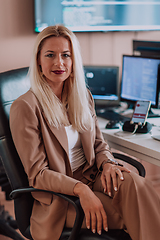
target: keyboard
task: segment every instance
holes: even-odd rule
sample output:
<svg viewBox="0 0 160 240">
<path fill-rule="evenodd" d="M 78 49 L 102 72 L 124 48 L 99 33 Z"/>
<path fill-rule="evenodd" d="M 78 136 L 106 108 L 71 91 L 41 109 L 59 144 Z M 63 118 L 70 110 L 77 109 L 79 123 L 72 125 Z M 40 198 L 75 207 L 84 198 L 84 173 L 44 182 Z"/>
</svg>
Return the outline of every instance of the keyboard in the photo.
<svg viewBox="0 0 160 240">
<path fill-rule="evenodd" d="M 125 121 L 129 121 L 131 118 L 124 116 L 118 113 L 113 110 L 109 109 L 105 109 L 104 111 L 98 111 L 96 112 L 97 116 L 104 118 L 108 120 L 114 121 L 117 122 L 122 122 L 124 123 Z"/>
</svg>

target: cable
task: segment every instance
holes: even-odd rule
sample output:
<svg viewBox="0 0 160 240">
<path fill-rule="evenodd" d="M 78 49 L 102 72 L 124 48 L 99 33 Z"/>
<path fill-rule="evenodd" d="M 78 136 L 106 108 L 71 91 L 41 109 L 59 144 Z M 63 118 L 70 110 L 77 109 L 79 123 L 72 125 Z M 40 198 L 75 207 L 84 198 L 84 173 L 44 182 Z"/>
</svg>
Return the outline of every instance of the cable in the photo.
<svg viewBox="0 0 160 240">
<path fill-rule="evenodd" d="M 138 128 L 138 126 L 141 124 L 137 123 L 139 124 L 135 124 L 134 131 L 131 133 L 132 135 L 135 134 Z"/>
</svg>

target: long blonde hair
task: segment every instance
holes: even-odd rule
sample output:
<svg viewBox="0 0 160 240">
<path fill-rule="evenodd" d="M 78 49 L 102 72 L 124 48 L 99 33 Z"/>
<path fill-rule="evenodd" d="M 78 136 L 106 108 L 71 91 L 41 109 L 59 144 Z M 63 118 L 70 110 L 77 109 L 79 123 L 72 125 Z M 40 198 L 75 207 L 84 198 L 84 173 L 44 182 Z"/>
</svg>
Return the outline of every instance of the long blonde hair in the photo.
<svg viewBox="0 0 160 240">
<path fill-rule="evenodd" d="M 45 28 L 42 32 L 41 31 L 38 35 L 36 40 L 32 58 L 29 71 L 31 84 L 31 88 L 34 93 L 38 99 L 44 112 L 47 119 L 50 124 L 58 128 L 63 124 L 66 125 L 72 124 L 75 129 L 80 132 L 90 128 L 91 130 L 93 122 L 91 114 L 91 109 L 89 103 L 89 96 L 87 88 L 86 89 L 85 79 L 79 43 L 75 35 L 70 30 L 65 27 L 61 25 L 56 25 Z M 53 36 L 58 37 L 64 37 L 70 42 L 72 51 L 73 72 L 65 82 L 62 95 L 62 103 L 56 96 L 45 79 L 41 71 L 41 68 L 38 63 L 39 55 L 45 40 L 48 38 Z M 67 114 L 65 113 L 67 109 Z"/>
</svg>

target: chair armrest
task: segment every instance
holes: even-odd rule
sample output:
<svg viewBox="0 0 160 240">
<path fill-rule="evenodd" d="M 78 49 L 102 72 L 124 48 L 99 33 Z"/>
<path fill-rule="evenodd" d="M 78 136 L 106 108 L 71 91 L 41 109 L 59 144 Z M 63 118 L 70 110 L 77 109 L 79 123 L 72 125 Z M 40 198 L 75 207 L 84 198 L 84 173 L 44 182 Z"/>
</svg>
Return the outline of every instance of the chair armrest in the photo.
<svg viewBox="0 0 160 240">
<path fill-rule="evenodd" d="M 73 240 L 77 239 L 77 237 L 80 231 L 83 221 L 84 217 L 84 213 L 82 208 L 78 197 L 68 195 L 54 192 L 53 191 L 49 191 L 41 189 L 37 189 L 32 187 L 28 187 L 26 188 L 22 188 L 13 190 L 10 194 L 11 199 L 15 199 L 20 197 L 22 194 L 34 192 L 48 192 L 53 194 L 57 196 L 62 198 L 67 201 L 73 205 L 76 211 L 76 217 L 73 228 L 72 229 L 70 236 L 68 239 L 69 240 Z"/>
<path fill-rule="evenodd" d="M 128 163 L 135 167 L 138 171 L 140 176 L 145 177 L 146 173 L 144 166 L 138 161 L 126 155 L 118 153 L 113 152 L 112 155 L 113 153 L 114 158 L 116 158 Z"/>
</svg>

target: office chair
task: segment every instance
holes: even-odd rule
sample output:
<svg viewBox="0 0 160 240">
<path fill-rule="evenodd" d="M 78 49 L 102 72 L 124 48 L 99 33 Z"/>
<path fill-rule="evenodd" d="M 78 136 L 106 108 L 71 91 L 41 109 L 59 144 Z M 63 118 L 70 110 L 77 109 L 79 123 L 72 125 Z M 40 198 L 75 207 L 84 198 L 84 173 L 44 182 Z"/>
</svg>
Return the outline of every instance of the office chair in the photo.
<svg viewBox="0 0 160 240">
<path fill-rule="evenodd" d="M 31 194 L 31 192 L 42 191 L 47 191 L 30 187 L 28 183 L 28 179 L 20 159 L 15 148 L 11 135 L 9 125 L 9 114 L 11 105 L 14 100 L 25 92 L 30 88 L 29 80 L 26 76 L 27 74 L 28 68 L 22 68 L 20 69 L 13 70 L 6 72 L 0 74 L 0 155 L 8 178 L 12 189 L 12 191 L 10 195 L 13 200 L 14 198 L 15 215 L 18 227 L 24 237 L 28 239 L 32 239 L 30 231 L 30 218 L 34 199 Z M 131 240 L 130 235 L 123 230 L 110 230 L 107 232 L 103 231 L 101 237 L 97 234 L 93 234 L 90 230 L 86 229 L 81 229 L 82 221 L 83 223 L 84 214 L 82 209 L 78 197 L 70 196 L 58 193 L 52 192 L 54 194 L 64 199 L 72 204 L 75 208 L 77 213 L 73 229 L 64 228 L 60 240 L 104 240 Z M 115 158 L 118 158 L 133 165 L 138 170 L 140 175 L 144 177 L 145 175 L 145 170 L 142 164 L 135 160 L 129 157 L 122 154 L 114 153 Z"/>
<path fill-rule="evenodd" d="M 5 198 L 6 200 L 10 200 L 10 199 L 9 195 L 11 191 L 11 187 L 9 183 L 8 179 L 3 166 L 2 162 L 0 160 L 0 185 L 2 190 L 5 194 Z"/>
</svg>

